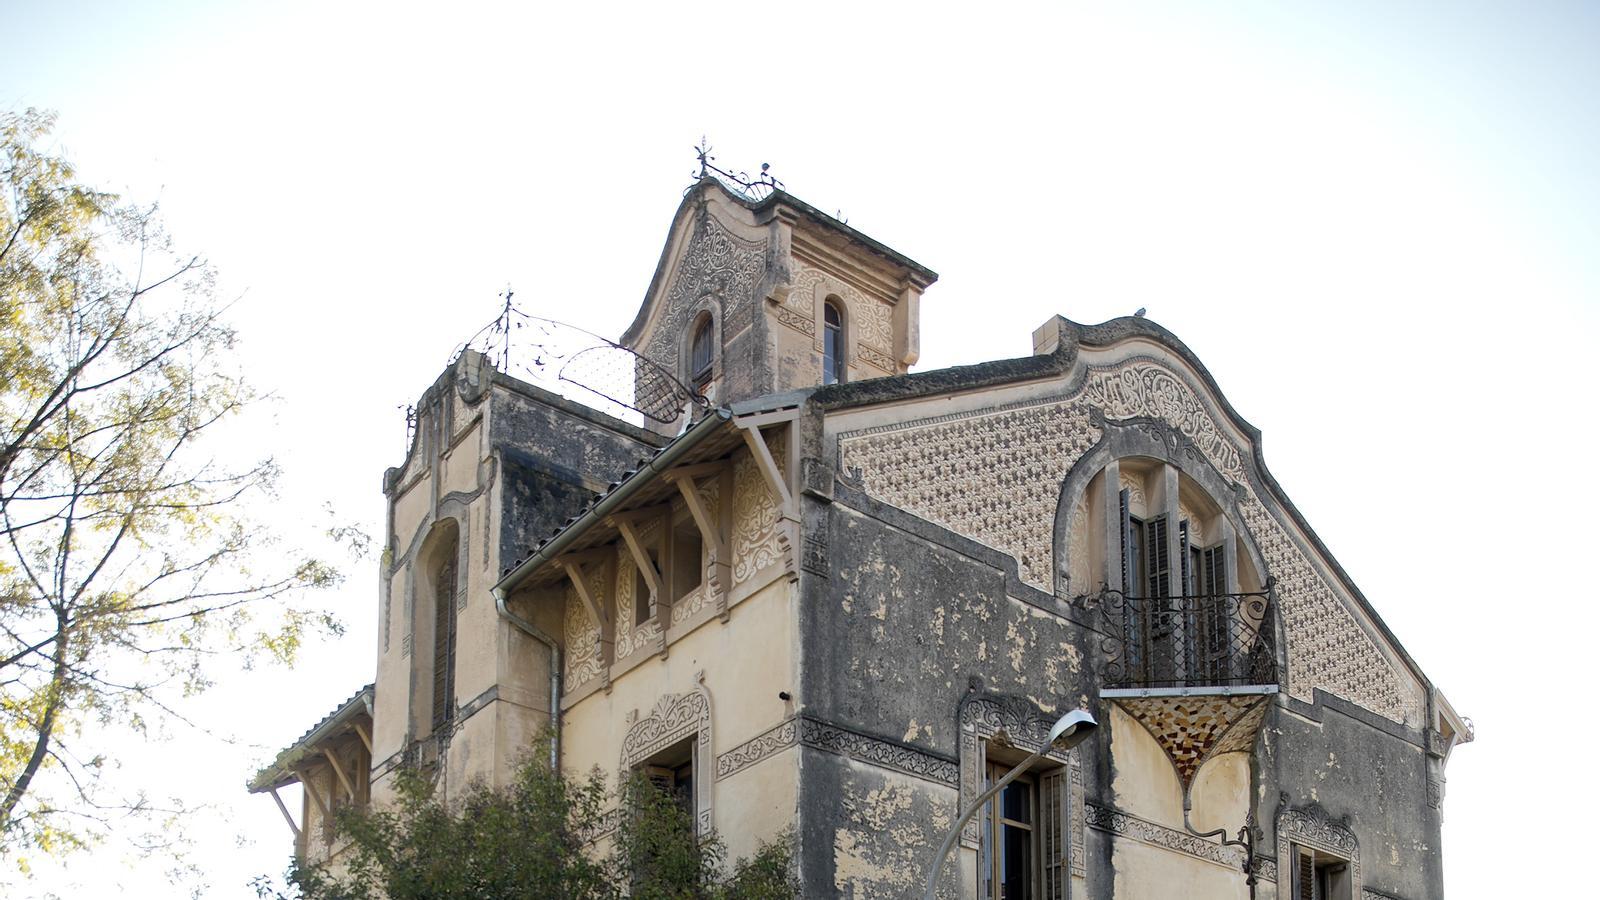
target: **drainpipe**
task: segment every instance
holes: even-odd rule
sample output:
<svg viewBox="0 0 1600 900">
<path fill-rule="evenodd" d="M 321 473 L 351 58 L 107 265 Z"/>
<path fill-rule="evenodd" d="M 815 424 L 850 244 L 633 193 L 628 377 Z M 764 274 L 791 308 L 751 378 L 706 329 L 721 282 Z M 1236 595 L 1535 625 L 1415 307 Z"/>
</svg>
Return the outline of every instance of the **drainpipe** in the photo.
<svg viewBox="0 0 1600 900">
<path fill-rule="evenodd" d="M 591 525 L 604 519 L 652 480 L 653 476 L 672 467 L 690 450 L 719 429 L 732 418 L 732 411 L 724 406 L 713 411 L 664 448 L 654 457 L 564 528 L 545 545 L 515 567 L 492 588 L 498 615 L 551 649 L 551 719 L 553 734 L 551 754 L 552 768 L 559 766 L 560 720 L 559 706 L 560 690 L 560 648 L 555 639 L 509 610 L 505 601 L 515 586 L 549 560 L 559 555 Z"/>
<path fill-rule="evenodd" d="M 556 640 L 541 629 L 509 610 L 504 593 L 498 589 L 494 590 L 496 610 L 501 617 L 531 637 L 547 646 L 550 652 L 550 694 L 549 699 L 552 737 L 550 751 L 550 764 L 553 773 L 559 773 L 560 748 L 560 715 L 559 704 L 561 693 L 561 649 Z"/>
</svg>

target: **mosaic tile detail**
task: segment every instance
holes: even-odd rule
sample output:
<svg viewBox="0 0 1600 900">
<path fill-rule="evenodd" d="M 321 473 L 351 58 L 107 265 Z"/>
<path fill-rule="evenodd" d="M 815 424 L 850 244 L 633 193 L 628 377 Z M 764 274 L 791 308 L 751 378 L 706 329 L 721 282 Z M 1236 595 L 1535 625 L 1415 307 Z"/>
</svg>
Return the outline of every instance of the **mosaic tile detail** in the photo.
<svg viewBox="0 0 1600 900">
<path fill-rule="evenodd" d="M 1211 758 L 1221 753 L 1251 750 L 1267 706 L 1266 697 L 1255 695 L 1238 697 L 1212 696 L 1119 698 L 1115 701 L 1150 733 L 1173 764 L 1184 790 L 1188 791 L 1202 766 Z"/>
</svg>

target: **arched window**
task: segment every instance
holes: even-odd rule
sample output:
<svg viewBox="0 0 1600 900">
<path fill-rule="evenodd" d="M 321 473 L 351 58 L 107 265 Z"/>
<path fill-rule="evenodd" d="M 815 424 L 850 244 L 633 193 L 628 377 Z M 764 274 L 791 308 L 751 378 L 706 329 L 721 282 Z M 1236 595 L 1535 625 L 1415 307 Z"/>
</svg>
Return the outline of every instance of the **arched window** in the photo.
<svg viewBox="0 0 1600 900">
<path fill-rule="evenodd" d="M 824 303 L 823 326 L 823 384 L 830 385 L 843 382 L 845 373 L 845 352 L 842 314 L 834 301 L 830 300 Z"/>
<path fill-rule="evenodd" d="M 451 547 L 444 556 L 434 578 L 434 641 L 433 666 L 432 727 L 436 731 L 451 722 L 454 712 L 454 673 L 456 654 L 457 611 L 456 602 L 457 560 L 455 548 Z"/>
<path fill-rule="evenodd" d="M 708 314 L 702 314 L 695 324 L 690 345 L 690 380 L 696 389 L 702 388 L 711 381 L 714 355 L 712 317 Z"/>
</svg>

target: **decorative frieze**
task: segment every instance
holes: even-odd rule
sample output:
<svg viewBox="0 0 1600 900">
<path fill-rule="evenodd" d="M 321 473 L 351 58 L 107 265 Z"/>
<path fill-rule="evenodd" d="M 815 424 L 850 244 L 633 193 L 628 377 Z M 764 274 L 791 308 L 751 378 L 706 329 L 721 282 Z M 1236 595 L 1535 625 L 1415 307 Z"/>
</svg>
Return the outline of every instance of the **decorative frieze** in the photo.
<svg viewBox="0 0 1600 900">
<path fill-rule="evenodd" d="M 1088 827 L 1120 837 L 1128 838 L 1242 872 L 1245 852 L 1239 847 L 1227 846 L 1099 804 L 1087 803 L 1086 818 Z"/>
<path fill-rule="evenodd" d="M 857 761 L 886 768 L 951 787 L 957 785 L 957 766 L 949 761 L 905 745 L 888 742 L 807 717 L 795 717 L 718 756 L 715 775 L 719 779 L 731 776 L 797 744 L 832 753 Z"/>
</svg>

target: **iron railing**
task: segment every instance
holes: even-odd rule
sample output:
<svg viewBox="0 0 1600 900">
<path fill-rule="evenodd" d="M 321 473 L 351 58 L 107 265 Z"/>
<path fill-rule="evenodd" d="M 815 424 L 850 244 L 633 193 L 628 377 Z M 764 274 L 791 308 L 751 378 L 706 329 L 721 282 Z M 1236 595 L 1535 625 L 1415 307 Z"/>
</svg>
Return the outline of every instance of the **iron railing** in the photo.
<svg viewBox="0 0 1600 900">
<path fill-rule="evenodd" d="M 1248 593 L 1138 598 L 1110 588 L 1082 599 L 1086 607 L 1099 618 L 1105 662 L 1101 672 L 1103 688 L 1215 688 L 1278 685 L 1279 675 L 1274 636 L 1276 604 L 1270 585 L 1266 591 Z"/>
</svg>

